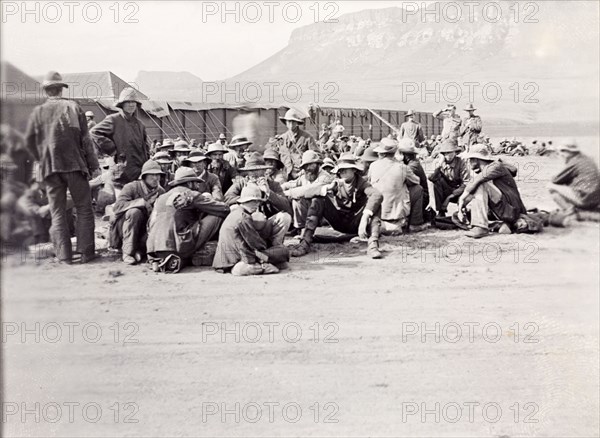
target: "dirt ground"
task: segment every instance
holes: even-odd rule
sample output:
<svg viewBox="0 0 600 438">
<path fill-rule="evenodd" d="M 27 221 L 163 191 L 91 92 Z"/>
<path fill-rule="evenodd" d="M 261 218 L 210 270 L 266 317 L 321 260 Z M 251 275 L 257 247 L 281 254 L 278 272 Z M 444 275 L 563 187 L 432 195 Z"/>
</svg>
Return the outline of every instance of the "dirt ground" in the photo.
<svg viewBox="0 0 600 438">
<path fill-rule="evenodd" d="M 242 279 L 215 273 L 209 268 L 190 268 L 175 275 L 154 274 L 144 266 L 128 267 L 107 257 L 88 265 L 67 267 L 13 256 L 5 260 L 2 276 L 2 302 L 4 365 L 4 436 L 106 437 L 111 436 L 479 436 L 501 437 L 532 436 L 599 436 L 599 226 L 592 223 L 579 223 L 568 229 L 548 228 L 538 235 L 493 236 L 473 243 L 460 232 L 431 230 L 419 234 L 383 240 L 384 260 L 367 259 L 364 244 L 317 245 L 317 252 L 291 262 L 290 269 L 277 275 Z M 519 184 L 527 207 L 552 208 L 545 185 L 562 164 L 555 158 L 505 158 L 520 166 Z"/>
</svg>

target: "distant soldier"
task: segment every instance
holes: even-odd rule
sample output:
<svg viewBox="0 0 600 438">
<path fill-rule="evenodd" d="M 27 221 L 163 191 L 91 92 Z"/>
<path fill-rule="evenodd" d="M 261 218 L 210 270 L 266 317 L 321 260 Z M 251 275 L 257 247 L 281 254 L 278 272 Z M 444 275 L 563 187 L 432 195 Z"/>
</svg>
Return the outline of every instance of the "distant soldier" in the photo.
<svg viewBox="0 0 600 438">
<path fill-rule="evenodd" d="M 443 120 L 442 141 L 449 139 L 456 141 L 458 140 L 460 129 L 462 122 L 461 118 L 456 113 L 456 106 L 452 104 L 448 104 L 446 109 L 440 110 L 434 113 L 433 112 L 433 117 Z"/>
<path fill-rule="evenodd" d="M 340 138 L 345 130 L 345 128 L 342 124 L 340 120 L 336 120 L 335 124 L 332 129 L 332 133 L 335 138 Z"/>
<path fill-rule="evenodd" d="M 86 111 L 85 114 L 87 122 L 88 130 L 91 130 L 96 124 L 96 122 L 94 120 L 94 113 L 91 111 Z"/>
<path fill-rule="evenodd" d="M 223 146 L 227 146 L 227 144 L 226 135 L 223 133 L 222 132 L 219 136 L 218 140 L 215 143 L 219 144 Z"/>
<path fill-rule="evenodd" d="M 323 123 L 320 130 L 319 135 L 318 141 L 322 144 L 324 145 L 329 139 L 331 134 L 331 131 L 327 125 L 328 124 Z"/>
<path fill-rule="evenodd" d="M 159 151 L 151 158 L 159 164 L 163 173 L 160 177 L 160 184 L 162 188 L 166 190 L 170 187 L 168 185 L 174 178 L 174 172 L 172 171 L 172 167 L 173 161 L 167 151 Z"/>
<path fill-rule="evenodd" d="M 476 109 L 471 102 L 464 110 L 469 114 L 461 123 L 460 132 L 459 134 L 462 138 L 468 151 L 471 145 L 477 143 L 477 139 L 482 130 L 482 121 L 480 116 L 473 114 Z"/>
<path fill-rule="evenodd" d="M 415 114 L 413 110 L 409 110 L 409 111 L 405 116 L 408 120 L 401 125 L 400 130 L 400 139 L 408 138 L 414 141 L 418 147 L 425 139 L 422 128 L 421 124 L 417 123 L 414 119 Z"/>
</svg>

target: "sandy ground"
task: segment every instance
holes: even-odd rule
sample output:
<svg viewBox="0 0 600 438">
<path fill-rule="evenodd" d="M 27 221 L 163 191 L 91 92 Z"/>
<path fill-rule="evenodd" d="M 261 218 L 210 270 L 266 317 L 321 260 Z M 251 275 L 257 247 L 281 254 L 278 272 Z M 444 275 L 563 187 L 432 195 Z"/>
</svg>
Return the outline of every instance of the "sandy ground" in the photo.
<svg viewBox="0 0 600 438">
<path fill-rule="evenodd" d="M 457 231 L 432 231 L 383 241 L 384 260 L 367 259 L 364 244 L 317 245 L 317 252 L 291 262 L 289 270 L 273 276 L 240 279 L 215 273 L 208 268 L 192 268 L 173 276 L 153 274 L 144 267 L 128 267 L 106 258 L 88 265 L 67 267 L 10 257 L 3 267 L 4 429 L 5 436 L 257 436 L 599 436 L 599 226 L 581 223 L 570 229 L 549 228 L 539 235 L 494 236 L 474 243 Z M 555 158 L 506 158 L 521 167 L 519 182 L 527 207 L 553 207 L 544 186 L 561 165 Z"/>
</svg>

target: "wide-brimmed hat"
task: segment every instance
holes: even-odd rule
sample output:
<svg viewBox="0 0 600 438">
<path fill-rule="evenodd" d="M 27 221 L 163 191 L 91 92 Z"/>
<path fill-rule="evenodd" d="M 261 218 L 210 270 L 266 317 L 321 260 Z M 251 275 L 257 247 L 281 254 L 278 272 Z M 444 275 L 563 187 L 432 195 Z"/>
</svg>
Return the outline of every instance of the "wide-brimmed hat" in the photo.
<svg viewBox="0 0 600 438">
<path fill-rule="evenodd" d="M 168 151 L 170 154 L 181 153 L 187 153 L 189 154 L 192 150 L 187 142 L 183 140 L 182 140 L 175 142 L 174 147 L 174 148 Z"/>
<path fill-rule="evenodd" d="M 353 163 L 349 162 L 345 161 L 347 162 L 342 162 L 337 164 L 337 166 L 333 169 L 332 173 L 338 174 L 341 170 L 346 169 L 353 169 L 357 170 L 361 172 L 364 172 L 364 168 L 357 163 Z"/>
<path fill-rule="evenodd" d="M 121 108 L 125 102 L 131 101 L 137 103 L 140 107 L 142 104 L 139 95 L 138 91 L 130 87 L 126 87 L 128 88 L 123 89 L 120 94 L 117 102 L 115 106 Z"/>
<path fill-rule="evenodd" d="M 446 110 L 447 109 L 456 109 L 456 106 L 453 104 L 449 103 L 448 102 Z"/>
<path fill-rule="evenodd" d="M 141 172 L 139 179 L 143 179 L 144 176 L 148 174 L 164 174 L 164 173 L 161 168 L 159 163 L 154 160 L 148 160 L 143 164 Z"/>
<path fill-rule="evenodd" d="M 220 134 L 218 139 L 221 140 L 226 140 L 226 135 L 223 133 Z"/>
<path fill-rule="evenodd" d="M 60 86 L 68 89 L 68 84 L 64 83 L 62 76 L 58 72 L 54 71 L 49 71 L 45 76 L 43 80 L 42 87 L 44 89 L 49 87 L 53 87 Z"/>
<path fill-rule="evenodd" d="M 252 143 L 248 138 L 242 135 L 237 135 L 232 138 L 232 141 L 227 145 L 231 148 L 234 147 L 238 147 L 247 145 L 251 145 Z"/>
<path fill-rule="evenodd" d="M 181 167 L 176 170 L 173 181 L 169 182 L 169 186 L 173 187 L 190 182 L 201 182 L 202 180 L 196 176 L 195 172 L 192 168 L 186 167 Z"/>
<path fill-rule="evenodd" d="M 413 139 L 407 138 L 403 138 L 399 143 L 397 151 L 403 153 L 417 154 L 418 152 L 415 146 L 415 142 Z"/>
<path fill-rule="evenodd" d="M 373 162 L 377 160 L 378 160 L 378 156 L 375 150 L 378 146 L 374 144 L 366 148 L 363 154 L 361 155 L 360 160 L 364 162 Z"/>
<path fill-rule="evenodd" d="M 581 152 L 579 147 L 575 141 L 571 141 L 561 145 L 555 148 L 557 151 L 565 151 L 575 153 L 579 153 Z"/>
<path fill-rule="evenodd" d="M 476 109 L 471 102 L 470 104 L 469 102 L 469 106 L 468 104 L 467 107 L 464 108 L 464 111 L 475 111 Z"/>
<path fill-rule="evenodd" d="M 297 110 L 290 108 L 285 114 L 284 116 L 279 118 L 282 122 L 291 121 L 295 121 L 299 123 L 300 124 L 304 124 L 304 119 L 303 115 L 298 112 Z"/>
<path fill-rule="evenodd" d="M 364 169 L 357 161 L 357 160 L 352 153 L 344 153 L 339 157 L 337 165 L 334 169 L 333 172 L 337 174 L 340 170 L 347 169 L 355 169 L 363 173 Z"/>
<path fill-rule="evenodd" d="M 374 150 L 375 153 L 380 153 L 391 154 L 396 152 L 398 146 L 398 142 L 395 140 L 388 138 L 383 138 L 380 142 L 379 144 Z"/>
<path fill-rule="evenodd" d="M 157 148 L 158 149 L 168 148 L 172 148 L 174 147 L 174 143 L 172 139 L 164 139 L 162 143 L 163 144 L 158 145 Z"/>
<path fill-rule="evenodd" d="M 465 159 L 473 158 L 480 159 L 486 161 L 494 161 L 495 159 L 491 154 L 486 145 L 474 144 L 470 146 L 470 151 L 463 155 Z"/>
<path fill-rule="evenodd" d="M 259 170 L 263 170 L 270 169 L 270 166 L 266 165 L 262 155 L 257 152 L 252 152 L 249 156 L 245 161 L 244 167 L 238 169 L 239 172 Z"/>
<path fill-rule="evenodd" d="M 209 155 L 216 152 L 226 153 L 228 151 L 227 150 L 224 146 L 219 143 L 213 143 L 211 144 L 210 144 L 207 150 L 206 155 Z"/>
<path fill-rule="evenodd" d="M 264 152 L 263 156 L 263 160 L 268 160 L 266 159 L 274 160 L 280 163 L 281 167 L 282 166 L 284 165 L 280 158 L 280 155 L 276 150 L 272 149 L 268 149 Z"/>
<path fill-rule="evenodd" d="M 439 153 L 446 153 L 457 152 L 461 151 L 461 149 L 456 142 L 454 142 L 450 140 L 445 140 L 440 146 L 438 150 Z"/>
<path fill-rule="evenodd" d="M 164 151 L 160 151 L 155 153 L 152 159 L 158 163 L 161 164 L 169 164 L 173 162 L 168 152 Z"/>
<path fill-rule="evenodd" d="M 302 156 L 302 160 L 300 166 L 302 168 L 307 165 L 310 164 L 316 163 L 317 164 L 322 164 L 323 162 L 320 157 L 318 153 L 312 150 L 308 150 L 304 152 Z"/>
<path fill-rule="evenodd" d="M 198 150 L 192 150 L 188 156 L 183 160 L 183 162 L 196 163 L 205 160 L 209 160 L 209 158 L 202 152 Z"/>
<path fill-rule="evenodd" d="M 331 168 L 331 169 L 335 168 L 335 163 L 331 158 L 327 157 L 323 160 L 323 163 L 321 167 L 324 169 L 327 168 Z"/>
<path fill-rule="evenodd" d="M 85 114 L 86 117 L 93 117 L 95 116 L 93 112 L 91 111 L 86 111 Z"/>
<path fill-rule="evenodd" d="M 251 201 L 255 201 L 255 200 L 264 202 L 266 200 L 262 192 L 259 187 L 255 184 L 248 184 L 243 187 L 241 191 L 240 196 L 237 201 L 237 203 L 243 203 Z"/>
<path fill-rule="evenodd" d="M 415 112 L 413 110 L 409 110 L 405 115 L 404 117 L 407 118 L 405 117 L 414 116 L 415 114 Z"/>
</svg>

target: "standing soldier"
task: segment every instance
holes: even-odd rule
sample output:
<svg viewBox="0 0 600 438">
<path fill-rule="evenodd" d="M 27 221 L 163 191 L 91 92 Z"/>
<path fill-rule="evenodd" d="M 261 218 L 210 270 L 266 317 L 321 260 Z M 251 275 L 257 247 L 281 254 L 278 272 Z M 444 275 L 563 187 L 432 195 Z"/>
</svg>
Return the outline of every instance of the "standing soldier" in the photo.
<svg viewBox="0 0 600 438">
<path fill-rule="evenodd" d="M 123 172 L 118 181 L 123 184 L 137 180 L 140 175 L 143 164 L 149 159 L 146 130 L 143 124 L 136 116 L 136 112 L 141 106 L 141 102 L 136 90 L 129 87 L 121 91 L 116 107 L 120 108 L 120 112 L 109 115 L 94 127 L 91 132 L 92 137 L 100 151 L 108 155 L 115 155 L 115 163 L 123 157 L 126 164 Z"/>
<path fill-rule="evenodd" d="M 77 213 L 76 235 L 77 239 L 77 250 L 81 255 L 81 262 L 85 263 L 95 258 L 94 221 L 90 187 L 88 180 L 98 172 L 99 164 L 88 135 L 87 124 L 84 113 L 79 104 L 74 101 L 62 98 L 63 88 L 69 88 L 58 72 L 48 72 L 42 86 L 48 98 L 46 102 L 36 107 L 30 117 L 26 134 L 26 147 L 39 164 L 39 179 L 45 182 L 52 223 L 50 234 L 58 260 L 67 263 L 72 262 L 72 249 L 67 218 L 67 189 L 70 193 Z"/>
<path fill-rule="evenodd" d="M 437 111 L 438 112 L 433 113 L 433 117 L 443 120 L 442 141 L 449 139 L 452 140 L 457 141 L 460 133 L 460 129 L 462 121 L 460 117 L 456 113 L 456 106 L 452 104 L 448 104 L 446 109 Z"/>
<path fill-rule="evenodd" d="M 300 125 L 304 124 L 304 119 L 295 109 L 289 109 L 286 113 L 284 117 L 280 117 L 280 120 L 285 123 L 288 129 L 285 133 L 280 136 L 275 148 L 280 154 L 281 160 L 284 164 L 286 173 L 288 174 L 288 180 L 295 179 L 300 175 L 301 158 L 303 153 L 307 150 L 319 151 L 318 145 L 311 134 L 301 129 Z"/>
<path fill-rule="evenodd" d="M 413 110 L 409 110 L 409 112 L 404 117 L 409 119 L 401 125 L 400 130 L 400 139 L 408 138 L 414 141 L 418 147 L 425 139 L 421 124 L 414 121 L 414 114 L 415 114 Z"/>
<path fill-rule="evenodd" d="M 461 123 L 460 132 L 460 137 L 462 137 L 468 151 L 471 145 L 477 143 L 477 139 L 482 130 L 482 121 L 480 116 L 474 114 L 475 109 L 471 102 L 464 110 L 469 114 Z"/>
</svg>

